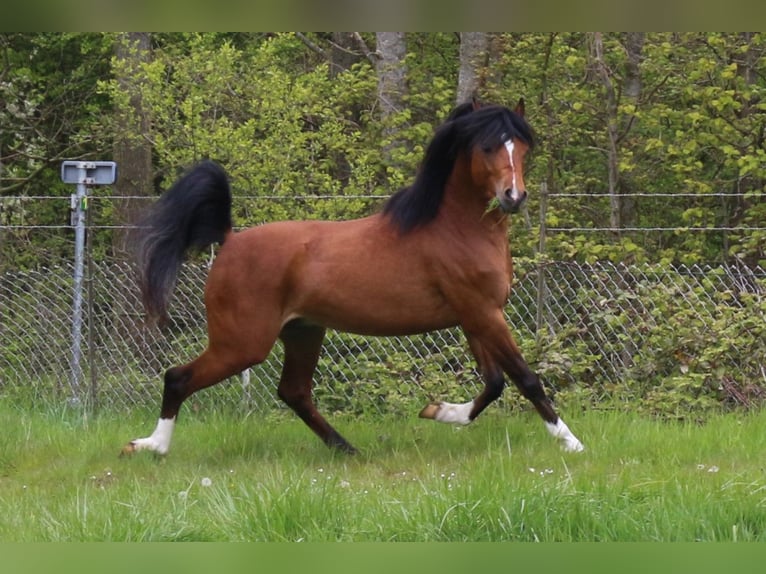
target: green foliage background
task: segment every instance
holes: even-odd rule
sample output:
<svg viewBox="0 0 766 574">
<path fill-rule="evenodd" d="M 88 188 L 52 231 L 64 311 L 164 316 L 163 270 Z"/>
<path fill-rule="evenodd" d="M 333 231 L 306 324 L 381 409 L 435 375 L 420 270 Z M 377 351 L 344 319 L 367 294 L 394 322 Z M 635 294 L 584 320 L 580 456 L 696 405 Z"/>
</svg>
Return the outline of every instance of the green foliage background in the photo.
<svg viewBox="0 0 766 574">
<path fill-rule="evenodd" d="M 230 170 L 237 194 L 238 223 L 245 225 L 289 217 L 349 217 L 366 213 L 377 204 L 357 197 L 386 196 L 412 179 L 430 134 L 455 103 L 460 42 L 454 33 L 410 33 L 408 38 L 406 106 L 384 122 L 380 119 L 376 90 L 377 77 L 371 62 L 360 55 L 348 68 L 339 69 L 328 55 L 308 46 L 330 46 L 329 34 L 259 33 L 153 33 L 151 56 L 133 82 L 152 121 L 149 134 L 131 134 L 152 147 L 157 194 L 170 183 L 182 168 L 203 157 L 216 158 Z M 552 258 L 588 260 L 630 258 L 637 261 L 712 263 L 736 257 L 753 264 L 766 262 L 763 226 L 766 216 L 764 199 L 766 102 L 766 43 L 761 33 L 647 33 L 640 64 L 641 94 L 637 101 L 621 97 L 615 120 L 620 124 L 619 163 L 622 184 L 638 195 L 635 228 L 647 229 L 682 228 L 674 233 L 618 231 L 553 234 L 546 249 Z M 120 62 L 111 56 L 116 35 L 108 33 L 1 33 L 0 103 L 0 194 L 16 198 L 1 203 L 0 223 L 35 225 L 61 223 L 61 213 L 51 214 L 52 202 L 29 203 L 17 198 L 69 194 L 58 180 L 58 164 L 64 157 L 110 158 L 117 111 L 126 111 L 131 93 L 117 86 Z M 604 102 L 604 89 L 595 73 L 588 33 L 504 33 L 493 35 L 491 57 L 484 73 L 481 99 L 511 105 L 524 96 L 528 115 L 541 143 L 529 167 L 528 184 L 533 191 L 544 181 L 550 194 L 564 194 L 548 205 L 546 227 L 598 229 L 609 227 L 609 202 L 606 193 L 606 125 L 610 121 Z M 59 234 L 46 234 L 42 241 L 19 234 L 5 238 L 2 261 L 26 266 L 64 251 Z M 624 33 L 603 34 L 606 61 L 619 91 L 625 65 Z M 535 223 L 515 236 L 513 245 L 530 255 L 537 239 Z M 729 232 L 681 231 L 716 227 L 736 228 Z M 109 221 L 110 209 L 104 208 L 102 223 L 121 225 L 131 222 Z M 374 36 L 362 34 L 368 46 L 374 46 Z"/>
</svg>

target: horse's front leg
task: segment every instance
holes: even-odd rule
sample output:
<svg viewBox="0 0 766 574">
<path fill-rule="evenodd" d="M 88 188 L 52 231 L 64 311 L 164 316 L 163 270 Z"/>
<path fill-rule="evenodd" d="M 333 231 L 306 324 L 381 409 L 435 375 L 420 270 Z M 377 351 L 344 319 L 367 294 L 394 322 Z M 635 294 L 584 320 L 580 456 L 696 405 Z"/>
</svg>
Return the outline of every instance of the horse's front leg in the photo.
<svg viewBox="0 0 766 574">
<path fill-rule="evenodd" d="M 538 375 L 531 370 L 523 358 L 506 326 L 507 344 L 499 355 L 501 367 L 514 383 L 524 397 L 530 401 L 543 419 L 547 429 L 552 436 L 558 440 L 564 451 L 571 452 L 580 452 L 584 450 L 583 444 L 571 431 L 564 421 L 558 415 L 545 391 Z"/>
<path fill-rule="evenodd" d="M 500 396 L 504 387 L 503 372 L 511 379 L 520 391 L 534 406 L 543 419 L 550 434 L 559 440 L 563 450 L 571 452 L 579 452 L 585 449 L 580 441 L 557 414 L 543 388 L 538 375 L 531 370 L 522 356 L 508 329 L 501 310 L 481 323 L 480 328 L 465 330 L 472 351 L 478 362 L 485 384 L 483 391 L 473 400 L 467 403 L 457 404 L 443 402 L 428 405 L 420 413 L 421 417 L 457 424 L 469 424 L 492 402 Z"/>
<path fill-rule="evenodd" d="M 477 338 L 467 334 L 469 347 L 476 361 L 484 383 L 484 387 L 481 393 L 472 400 L 466 403 L 454 403 L 442 402 L 428 404 L 420 413 L 420 417 L 436 420 L 442 422 L 463 425 L 469 424 L 490 404 L 501 396 L 505 383 L 503 373 L 497 362 L 493 361 L 491 356 L 487 354 Z"/>
</svg>

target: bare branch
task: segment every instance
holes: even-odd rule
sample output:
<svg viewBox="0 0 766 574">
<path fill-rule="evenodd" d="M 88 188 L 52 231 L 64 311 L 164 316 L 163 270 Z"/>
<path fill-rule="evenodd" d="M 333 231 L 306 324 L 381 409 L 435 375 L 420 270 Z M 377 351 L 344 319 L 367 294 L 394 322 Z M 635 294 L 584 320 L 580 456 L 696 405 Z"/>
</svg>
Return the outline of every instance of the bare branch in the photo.
<svg viewBox="0 0 766 574">
<path fill-rule="evenodd" d="M 380 57 L 380 55 L 375 51 L 370 50 L 370 49 L 364 40 L 359 32 L 353 32 L 352 36 L 354 40 L 357 44 L 367 59 L 374 65 L 376 65 Z"/>
<path fill-rule="evenodd" d="M 319 45 L 314 42 L 304 34 L 300 32 L 294 32 L 295 36 L 301 40 L 304 44 L 312 50 L 321 55 L 326 56 L 326 52 Z"/>
</svg>

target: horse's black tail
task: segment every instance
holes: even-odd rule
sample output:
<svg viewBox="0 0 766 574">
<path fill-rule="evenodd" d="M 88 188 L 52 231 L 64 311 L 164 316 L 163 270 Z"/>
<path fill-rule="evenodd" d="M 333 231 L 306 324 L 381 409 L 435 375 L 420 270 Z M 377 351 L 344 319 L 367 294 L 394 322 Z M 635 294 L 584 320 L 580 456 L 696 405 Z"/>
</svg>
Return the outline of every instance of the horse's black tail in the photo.
<svg viewBox="0 0 766 574">
<path fill-rule="evenodd" d="M 222 243 L 232 228 L 231 211 L 231 194 L 227 174 L 220 165 L 211 161 L 205 161 L 193 167 L 167 190 L 154 205 L 144 219 L 138 223 L 136 231 L 138 239 L 135 244 L 138 263 L 139 282 L 143 303 L 149 317 L 162 320 L 166 318 L 168 302 L 175 285 L 180 267 L 187 253 L 204 249 L 214 243 Z"/>
</svg>

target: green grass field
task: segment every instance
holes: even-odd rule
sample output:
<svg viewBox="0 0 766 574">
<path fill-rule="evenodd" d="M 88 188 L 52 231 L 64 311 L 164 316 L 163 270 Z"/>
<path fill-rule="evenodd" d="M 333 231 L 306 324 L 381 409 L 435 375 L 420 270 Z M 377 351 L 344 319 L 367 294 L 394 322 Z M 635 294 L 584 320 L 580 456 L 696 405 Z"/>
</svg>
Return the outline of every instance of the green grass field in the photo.
<svg viewBox="0 0 766 574">
<path fill-rule="evenodd" d="M 120 448 L 129 439 L 150 433 L 155 421 L 154 413 L 142 412 L 126 417 L 105 413 L 87 420 L 73 412 L 33 413 L 0 404 L 0 541 L 661 541 L 766 541 L 766 413 L 719 415 L 702 424 L 661 422 L 618 411 L 571 413 L 564 419 L 587 446 L 584 454 L 563 454 L 533 412 L 509 415 L 492 408 L 470 427 L 455 428 L 410 416 L 370 420 L 334 418 L 333 423 L 362 453 L 352 458 L 331 452 L 292 414 L 250 415 L 182 413 L 170 454 L 162 459 L 146 453 L 119 459 Z"/>
</svg>

